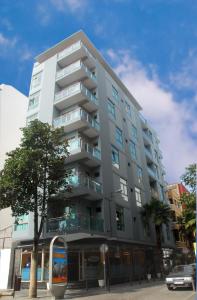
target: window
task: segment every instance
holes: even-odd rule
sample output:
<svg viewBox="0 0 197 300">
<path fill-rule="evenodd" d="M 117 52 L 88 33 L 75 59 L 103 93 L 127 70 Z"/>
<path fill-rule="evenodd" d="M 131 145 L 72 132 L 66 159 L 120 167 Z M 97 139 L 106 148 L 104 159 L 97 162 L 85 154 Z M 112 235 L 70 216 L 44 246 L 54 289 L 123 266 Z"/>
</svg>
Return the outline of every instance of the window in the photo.
<svg viewBox="0 0 197 300">
<path fill-rule="evenodd" d="M 118 92 L 114 86 L 112 84 L 112 92 L 113 98 L 117 101 L 119 101 L 119 96 Z"/>
<path fill-rule="evenodd" d="M 115 139 L 118 144 L 121 145 L 122 148 L 123 144 L 122 130 L 121 130 L 117 127 L 116 126 L 115 133 Z"/>
<path fill-rule="evenodd" d="M 134 140 L 137 140 L 137 128 L 133 125 L 132 124 L 131 131 L 131 135 Z"/>
<path fill-rule="evenodd" d="M 129 143 L 130 153 L 133 160 L 136 160 L 137 156 L 136 151 L 136 146 L 134 142 L 130 141 Z"/>
<path fill-rule="evenodd" d="M 124 208 L 119 206 L 116 206 L 116 218 L 117 230 L 124 231 Z"/>
<path fill-rule="evenodd" d="M 16 218 L 14 229 L 14 231 L 22 231 L 27 229 L 28 227 L 28 221 L 29 219 L 28 215 L 21 215 L 21 216 Z"/>
<path fill-rule="evenodd" d="M 108 108 L 108 114 L 111 116 L 115 119 L 116 118 L 115 111 L 115 105 L 109 98 L 108 100 L 108 104 L 107 102 Z"/>
<path fill-rule="evenodd" d="M 39 103 L 39 95 L 40 93 L 38 92 L 34 94 L 30 96 L 29 95 L 29 99 L 28 110 L 29 110 L 33 109 L 37 107 Z"/>
<path fill-rule="evenodd" d="M 137 174 L 138 182 L 141 183 L 142 183 L 142 179 L 143 175 L 142 172 L 142 168 L 139 166 L 137 166 Z"/>
<path fill-rule="evenodd" d="M 31 89 L 35 88 L 39 86 L 41 82 L 42 72 L 40 72 L 34 75 L 33 76 L 31 82 Z"/>
<path fill-rule="evenodd" d="M 119 168 L 119 152 L 113 145 L 112 147 L 112 165 L 117 168 Z"/>
<path fill-rule="evenodd" d="M 128 201 L 128 192 L 127 181 L 122 178 L 120 178 L 120 182 L 121 194 L 124 200 L 127 201 Z"/>
<path fill-rule="evenodd" d="M 135 187 L 135 191 L 136 203 L 138 207 L 142 207 L 142 203 L 141 192 L 139 188 Z"/>
<path fill-rule="evenodd" d="M 125 101 L 125 109 L 128 116 L 131 117 L 131 108 L 129 104 Z"/>
<path fill-rule="evenodd" d="M 28 126 L 30 122 L 38 118 L 38 113 L 36 113 L 32 115 L 28 117 L 27 116 L 26 122 L 27 126 Z"/>
</svg>

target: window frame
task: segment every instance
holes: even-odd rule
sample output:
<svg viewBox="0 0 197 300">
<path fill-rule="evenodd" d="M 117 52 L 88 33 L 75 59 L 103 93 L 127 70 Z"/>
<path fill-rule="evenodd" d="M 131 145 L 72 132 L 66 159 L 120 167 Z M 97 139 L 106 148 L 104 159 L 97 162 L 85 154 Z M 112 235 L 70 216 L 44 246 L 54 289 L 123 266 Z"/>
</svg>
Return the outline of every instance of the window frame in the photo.
<svg viewBox="0 0 197 300">
<path fill-rule="evenodd" d="M 120 177 L 120 183 L 121 195 L 123 199 L 127 202 L 128 202 L 128 186 L 127 182 L 124 178 Z"/>
<path fill-rule="evenodd" d="M 111 145 L 111 153 L 112 161 L 112 165 L 118 169 L 120 168 L 120 162 L 119 155 L 119 151 L 115 146 Z M 113 160 L 113 150 L 116 155 L 117 153 L 117 156 L 118 160 L 114 159 L 116 160 Z"/>
<path fill-rule="evenodd" d="M 116 119 L 116 115 L 115 104 L 111 101 L 112 100 L 108 98 L 107 101 L 107 105 L 108 115 L 113 117 L 113 119 Z"/>
<path fill-rule="evenodd" d="M 33 94 L 29 96 L 28 109 L 28 111 L 34 109 L 38 107 L 40 98 L 40 91 L 39 91 L 35 93 L 33 93 Z M 36 98 L 37 102 L 32 105 L 30 105 L 30 103 L 33 99 L 35 101 Z"/>
<path fill-rule="evenodd" d="M 125 231 L 125 227 L 124 212 L 124 207 L 120 206 L 121 205 L 116 205 L 116 227 L 118 231 Z M 119 217 L 118 215 L 119 213 Z"/>
<path fill-rule="evenodd" d="M 141 189 L 137 187 L 135 187 L 135 193 L 136 203 L 137 207 L 142 207 L 142 196 Z"/>
<path fill-rule="evenodd" d="M 113 84 L 112 87 L 112 93 L 113 99 L 116 99 L 114 100 L 118 102 L 119 100 L 119 95 L 118 91 L 114 86 Z"/>
<path fill-rule="evenodd" d="M 116 126 L 115 129 L 115 140 L 118 145 L 121 146 L 122 149 L 123 145 L 123 132 L 120 128 Z"/>
<path fill-rule="evenodd" d="M 137 160 L 137 154 L 136 145 L 131 139 L 129 142 L 129 148 L 131 157 L 133 160 Z"/>
</svg>

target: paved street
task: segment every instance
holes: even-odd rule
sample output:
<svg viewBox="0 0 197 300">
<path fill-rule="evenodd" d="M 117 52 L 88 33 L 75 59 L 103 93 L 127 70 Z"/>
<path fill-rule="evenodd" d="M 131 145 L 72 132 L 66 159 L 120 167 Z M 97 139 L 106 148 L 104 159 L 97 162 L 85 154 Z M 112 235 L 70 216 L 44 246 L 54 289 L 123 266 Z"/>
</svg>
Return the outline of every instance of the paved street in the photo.
<svg viewBox="0 0 197 300">
<path fill-rule="evenodd" d="M 168 291 L 165 285 L 161 282 L 154 282 L 150 283 L 144 282 L 141 284 L 133 284 L 132 286 L 128 284 L 124 284 L 118 285 L 112 287 L 110 293 L 102 289 L 96 288 L 88 290 L 89 291 L 83 290 L 68 290 L 66 294 L 64 299 L 85 300 L 197 300 L 197 296 L 195 299 L 195 293 L 190 289 L 181 289 L 173 291 Z M 38 290 L 38 296 L 39 300 L 53 300 L 54 298 L 50 296 L 50 294 L 45 290 Z M 16 292 L 15 297 L 16 300 L 24 300 L 28 298 L 28 290 L 21 290 L 20 292 Z M 0 299 L 14 299 L 11 297 L 3 297 Z"/>
<path fill-rule="evenodd" d="M 110 293 L 102 291 L 98 296 L 98 291 L 88 291 L 89 296 L 86 296 L 86 294 L 84 291 L 83 295 L 78 296 L 76 291 L 73 295 L 69 294 L 66 299 L 85 300 L 141 300 L 195 300 L 195 293 L 189 289 L 181 289 L 173 291 L 169 291 L 164 284 L 160 283 L 146 284 L 147 283 L 140 285 L 135 285 L 131 286 L 127 285 L 118 285 L 112 288 Z"/>
</svg>

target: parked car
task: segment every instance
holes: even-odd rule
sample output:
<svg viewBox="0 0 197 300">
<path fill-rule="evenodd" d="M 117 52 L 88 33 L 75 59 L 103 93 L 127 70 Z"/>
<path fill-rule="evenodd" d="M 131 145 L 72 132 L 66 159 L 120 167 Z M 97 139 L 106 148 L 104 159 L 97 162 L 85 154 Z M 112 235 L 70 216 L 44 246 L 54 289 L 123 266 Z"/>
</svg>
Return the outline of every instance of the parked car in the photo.
<svg viewBox="0 0 197 300">
<path fill-rule="evenodd" d="M 170 272 L 166 278 L 166 284 L 168 289 L 171 290 L 172 290 L 178 287 L 191 287 L 194 291 L 196 287 L 196 277 L 195 266 L 193 265 L 178 265 L 180 266 L 175 266 L 172 271 L 173 272 Z"/>
</svg>

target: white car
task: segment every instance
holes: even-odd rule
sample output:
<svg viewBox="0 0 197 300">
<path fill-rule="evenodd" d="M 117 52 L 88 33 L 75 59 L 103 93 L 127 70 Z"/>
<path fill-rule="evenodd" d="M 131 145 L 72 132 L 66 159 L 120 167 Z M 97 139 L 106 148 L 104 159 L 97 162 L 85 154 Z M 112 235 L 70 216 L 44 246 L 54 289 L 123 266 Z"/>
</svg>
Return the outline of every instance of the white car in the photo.
<svg viewBox="0 0 197 300">
<path fill-rule="evenodd" d="M 180 266 L 175 266 L 172 271 L 166 278 L 166 284 L 168 289 L 171 290 L 175 289 L 177 287 L 191 287 L 194 291 L 196 287 L 196 280 L 195 267 L 192 265 L 178 265 Z"/>
</svg>

